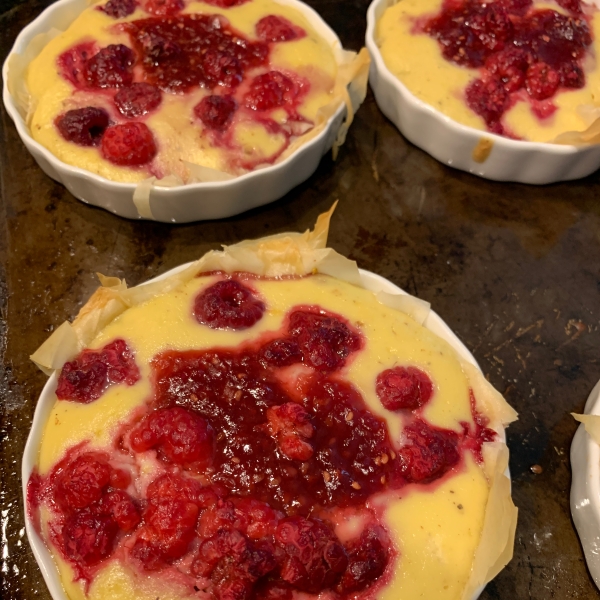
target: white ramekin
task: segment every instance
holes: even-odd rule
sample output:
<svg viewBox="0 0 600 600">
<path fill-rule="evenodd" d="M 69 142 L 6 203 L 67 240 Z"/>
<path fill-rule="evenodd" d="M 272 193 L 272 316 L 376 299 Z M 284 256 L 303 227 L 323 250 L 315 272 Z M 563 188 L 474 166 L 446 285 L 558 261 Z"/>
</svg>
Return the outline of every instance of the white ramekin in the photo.
<svg viewBox="0 0 600 600">
<path fill-rule="evenodd" d="M 580 424 L 572 441 L 570 456 L 571 460 L 572 480 L 570 498 L 571 514 L 581 542 L 588 568 L 596 584 L 600 589 L 600 447 L 585 430 L 584 424 Z M 584 413 L 592 415 L 600 415 L 600 382 L 598 382 L 592 391 L 586 403 Z"/>
<path fill-rule="evenodd" d="M 398 0 L 372 0 L 367 13 L 366 45 L 371 56 L 369 80 L 379 107 L 407 139 L 424 150 L 440 162 L 487 179 L 535 184 L 546 184 L 560 181 L 577 179 L 589 175 L 600 167 L 600 145 L 574 146 L 513 140 L 460 124 L 456 122 L 414 96 L 400 80 L 391 73 L 384 62 L 376 40 L 376 25 L 388 7 L 396 4 Z M 474 154 L 482 139 L 490 141 L 492 146 L 488 158 L 482 162 L 475 161 Z"/>
<path fill-rule="evenodd" d="M 30 432 L 26 444 L 21 468 L 24 504 L 25 508 L 25 520 L 26 532 L 34 555 L 38 563 L 53 600 L 69 600 L 64 591 L 56 565 L 48 548 L 37 533 L 33 524 L 29 518 L 27 510 L 27 483 L 37 462 L 38 454 L 44 429 L 56 399 L 55 392 L 57 381 L 57 376 L 55 372 L 49 379 L 43 389 L 38 400 Z M 475 358 L 441 318 L 432 309 L 422 325 L 449 343 L 461 358 L 479 368 Z M 374 292 L 383 291 L 392 294 L 407 294 L 403 290 L 384 278 L 368 271 L 360 269 L 362 281 L 365 288 Z M 150 281 L 159 280 L 187 267 L 190 263 L 172 270 Z M 480 588 L 474 595 L 472 600 L 476 600 L 484 588 Z M 501 432 L 500 438 L 505 442 L 505 434 Z"/>
<path fill-rule="evenodd" d="M 223 218 L 235 215 L 278 199 L 312 175 L 324 154 L 332 147 L 346 112 L 343 103 L 319 133 L 282 161 L 226 181 L 188 184 L 173 188 L 154 187 L 150 195 L 151 217 L 139 214 L 132 197 L 137 184 L 117 183 L 82 169 L 66 164 L 54 156 L 50 151 L 34 140 L 8 88 L 7 79 L 10 58 L 14 54 L 21 54 L 35 36 L 53 29 L 64 30 L 89 4 L 89 0 L 60 0 L 46 9 L 41 15 L 21 31 L 3 67 L 3 101 L 20 137 L 43 171 L 52 178 L 61 183 L 78 199 L 127 218 L 152 218 L 157 221 L 177 223 Z M 330 44 L 336 57 L 341 57 L 343 51 L 340 40 L 313 9 L 298 0 L 277 0 L 282 4 L 292 6 L 304 15 L 318 34 Z"/>
</svg>

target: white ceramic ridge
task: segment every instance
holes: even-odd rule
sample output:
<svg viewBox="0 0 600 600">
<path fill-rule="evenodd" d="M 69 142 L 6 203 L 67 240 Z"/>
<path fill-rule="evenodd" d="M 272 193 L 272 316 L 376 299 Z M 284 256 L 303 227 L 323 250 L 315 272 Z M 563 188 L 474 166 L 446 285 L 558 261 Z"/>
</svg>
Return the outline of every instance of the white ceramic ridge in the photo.
<svg viewBox="0 0 600 600">
<path fill-rule="evenodd" d="M 386 9 L 399 0 L 372 0 L 367 13 L 366 45 L 371 56 L 369 80 L 379 107 L 407 139 L 444 164 L 491 180 L 510 181 L 532 184 L 545 184 L 585 177 L 600 168 L 600 145 L 574 146 L 514 140 L 460 124 L 441 113 L 412 94 L 386 66 L 376 41 L 376 25 Z M 473 153 L 482 139 L 490 140 L 494 146 L 485 162 L 474 161 Z"/>
<path fill-rule="evenodd" d="M 588 568 L 596 584 L 600 589 L 600 448 L 586 431 L 584 425 L 580 424 L 572 441 L 570 454 L 572 474 L 572 481 L 570 497 L 571 514 L 583 548 Z M 585 414 L 600 415 L 600 380 L 593 389 L 585 405 Z"/>
<path fill-rule="evenodd" d="M 48 380 L 41 393 L 36 407 L 30 432 L 26 444 L 21 467 L 22 487 L 25 510 L 25 526 L 28 539 L 36 559 L 53 600 L 69 600 L 61 584 L 58 570 L 49 550 L 37 533 L 28 515 L 27 490 L 27 484 L 37 461 L 38 452 L 41 442 L 44 428 L 55 401 L 55 391 L 57 383 L 57 376 L 55 372 Z M 428 329 L 446 341 L 465 360 L 479 368 L 475 358 L 437 313 L 431 309 L 423 325 Z M 382 291 L 392 294 L 406 294 L 406 292 L 385 278 L 360 268 L 361 279 L 365 288 L 375 293 Z M 146 283 L 162 279 L 184 269 L 192 263 L 188 263 L 175 268 Z M 477 600 L 484 588 L 482 587 L 473 595 L 472 600 Z M 501 431 L 500 438 L 505 442 L 505 434 Z"/>
<path fill-rule="evenodd" d="M 281 162 L 252 171 L 227 181 L 195 183 L 172 188 L 156 187 L 150 193 L 150 207 L 155 221 L 177 223 L 226 218 L 279 199 L 314 173 L 323 155 L 332 147 L 346 112 L 345 106 L 342 102 L 339 108 L 319 133 Z M 126 218 L 141 219 L 132 198 L 137 184 L 114 182 L 85 170 L 64 163 L 31 137 L 29 130 L 7 86 L 8 63 L 11 55 L 22 53 L 34 37 L 53 28 L 64 29 L 89 5 L 89 0 L 60 0 L 50 6 L 19 34 L 3 66 L 3 100 L 7 111 L 12 119 L 23 142 L 38 164 L 47 175 L 61 183 L 78 199 Z M 298 0 L 277 0 L 280 4 L 292 6 L 301 12 L 320 36 L 330 44 L 336 56 L 342 51 L 341 42 L 335 33 L 312 8 Z"/>
</svg>

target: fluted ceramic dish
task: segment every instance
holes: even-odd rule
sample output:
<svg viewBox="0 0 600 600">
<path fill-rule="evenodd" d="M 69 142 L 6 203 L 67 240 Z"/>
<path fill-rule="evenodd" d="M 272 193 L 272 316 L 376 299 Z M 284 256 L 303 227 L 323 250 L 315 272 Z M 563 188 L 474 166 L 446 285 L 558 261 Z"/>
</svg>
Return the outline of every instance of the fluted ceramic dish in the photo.
<svg viewBox="0 0 600 600">
<path fill-rule="evenodd" d="M 38 452 L 40 446 L 45 425 L 55 401 L 55 392 L 57 381 L 56 371 L 49 379 L 41 392 L 34 415 L 32 427 L 27 440 L 24 453 L 21 472 L 22 476 L 26 532 L 35 557 L 53 600 L 69 600 L 65 593 L 61 583 L 59 573 L 49 550 L 36 531 L 27 512 L 27 483 L 37 462 Z M 449 343 L 461 358 L 479 368 L 475 358 L 441 318 L 431 309 L 423 324 L 428 329 Z M 368 271 L 360 269 L 361 278 L 365 288 L 374 292 L 383 291 L 392 294 L 407 294 L 403 290 L 384 278 Z M 176 268 L 148 282 L 159 280 L 186 268 L 190 263 Z M 483 588 L 474 593 L 472 600 L 477 600 Z M 499 436 L 501 440 L 505 441 L 505 432 L 501 431 Z"/>
<path fill-rule="evenodd" d="M 384 12 L 390 6 L 396 4 L 398 0 L 373 0 L 367 12 L 366 45 L 371 56 L 369 80 L 379 107 L 407 139 L 444 164 L 491 180 L 510 181 L 532 184 L 545 184 L 585 177 L 600 168 L 600 145 L 575 146 L 514 140 L 460 124 L 419 99 L 386 67 L 376 40 L 376 27 Z M 481 157 L 486 155 L 481 149 L 492 145 L 488 156 L 481 163 Z"/>
<path fill-rule="evenodd" d="M 23 115 L 8 88 L 7 79 L 10 55 L 22 53 L 34 37 L 54 29 L 64 30 L 89 4 L 89 0 L 60 0 L 46 9 L 41 15 L 21 31 L 3 67 L 3 98 L 4 104 L 24 144 L 45 173 L 62 184 L 79 200 L 105 209 L 120 216 L 133 219 L 146 218 L 164 222 L 180 223 L 229 217 L 279 199 L 296 186 L 310 177 L 316 169 L 323 155 L 332 147 L 346 112 L 343 103 L 317 135 L 309 140 L 283 161 L 242 175 L 228 181 L 195 183 L 172 188 L 154 187 L 150 194 L 150 212 L 140 214 L 132 198 L 137 184 L 114 182 L 85 170 L 64 163 L 31 137 Z M 340 40 L 313 9 L 298 0 L 278 0 L 281 4 L 292 6 L 303 14 L 318 34 L 330 44 L 337 59 L 343 51 Z"/>
<path fill-rule="evenodd" d="M 571 458 L 572 480 L 570 498 L 571 512 L 584 552 L 588 568 L 596 584 L 600 589 L 600 447 L 586 431 L 584 425 L 580 424 L 573 439 L 571 446 Z M 592 415 L 600 415 L 600 381 L 592 391 L 586 403 L 584 413 Z"/>
</svg>

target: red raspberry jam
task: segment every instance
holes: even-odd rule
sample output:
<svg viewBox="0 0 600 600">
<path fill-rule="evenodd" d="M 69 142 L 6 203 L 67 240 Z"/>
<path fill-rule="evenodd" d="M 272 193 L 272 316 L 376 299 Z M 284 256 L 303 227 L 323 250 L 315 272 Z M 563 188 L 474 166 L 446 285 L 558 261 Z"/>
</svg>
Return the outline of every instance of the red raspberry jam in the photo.
<svg viewBox="0 0 600 600">
<path fill-rule="evenodd" d="M 483 118 L 489 130 L 495 133 L 509 135 L 502 124 L 502 117 L 518 100 L 528 101 L 539 118 L 546 118 L 555 111 L 545 106 L 539 106 L 542 100 L 551 104 L 551 99 L 563 90 L 581 88 L 586 84 L 582 64 L 592 40 L 588 17 L 582 12 L 579 0 L 562 0 L 558 3 L 570 13 L 565 15 L 553 10 L 535 8 L 530 0 L 500 0 L 493 2 L 481 2 L 477 0 L 445 0 L 441 13 L 426 20 L 423 31 L 438 40 L 444 58 L 459 65 L 480 70 L 480 76 L 469 85 L 465 93 L 466 104 Z"/>
</svg>

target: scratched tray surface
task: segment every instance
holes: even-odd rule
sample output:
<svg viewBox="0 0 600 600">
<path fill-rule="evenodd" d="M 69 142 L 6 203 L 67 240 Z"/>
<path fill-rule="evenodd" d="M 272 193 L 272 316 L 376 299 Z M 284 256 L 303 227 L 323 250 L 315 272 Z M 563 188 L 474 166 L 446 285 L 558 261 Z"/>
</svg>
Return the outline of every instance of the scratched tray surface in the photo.
<svg viewBox="0 0 600 600">
<path fill-rule="evenodd" d="M 330 241 L 334 248 L 408 291 L 428 301 L 472 352 L 489 379 L 520 413 L 520 420 L 508 429 L 514 500 L 521 509 L 513 562 L 484 590 L 481 599 L 600 598 L 589 576 L 569 514 L 569 476 L 568 449 L 577 425 L 567 413 L 583 411 L 583 404 L 600 375 L 599 291 L 600 219 L 600 181 L 597 174 L 582 181 L 539 188 L 487 182 L 442 166 L 407 142 L 379 112 L 370 94 L 359 112 L 336 162 L 325 156 L 314 176 L 277 203 L 228 220 L 174 227 L 162 224 L 129 222 L 80 203 L 41 172 L 22 145 L 5 111 L 1 122 L 0 167 L 0 493 L 1 544 L 0 597 L 12 600 L 50 599 L 24 535 L 19 467 L 35 404 L 46 378 L 27 359 L 55 326 L 74 315 L 97 285 L 96 271 L 125 278 L 134 285 L 227 243 L 283 231 L 307 229 L 337 199 L 341 200 L 333 220 Z M 345 47 L 358 50 L 364 37 L 367 0 L 325 0 L 309 2 L 336 31 Z M 0 1 L 0 47 L 4 58 L 20 30 L 49 3 Z"/>
</svg>

